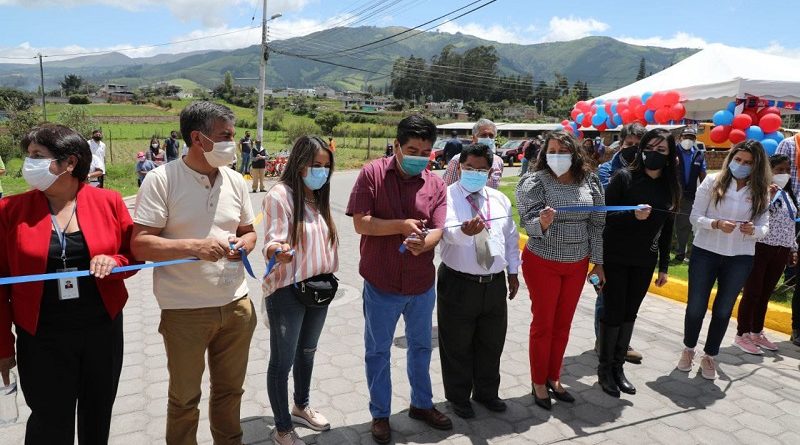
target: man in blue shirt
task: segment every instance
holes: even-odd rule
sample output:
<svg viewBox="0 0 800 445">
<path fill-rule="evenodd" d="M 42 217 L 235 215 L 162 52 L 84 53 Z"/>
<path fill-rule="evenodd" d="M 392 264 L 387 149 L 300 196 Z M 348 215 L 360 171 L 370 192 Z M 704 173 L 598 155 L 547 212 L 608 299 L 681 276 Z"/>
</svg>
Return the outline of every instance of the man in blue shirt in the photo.
<svg viewBox="0 0 800 445">
<path fill-rule="evenodd" d="M 707 165 L 703 152 L 696 147 L 696 130 L 691 127 L 687 127 L 682 131 L 678 159 L 678 166 L 683 194 L 681 201 L 679 213 L 675 220 L 675 229 L 677 244 L 674 261 L 678 263 L 689 260 L 686 255 L 689 238 L 692 228 L 689 218 L 692 208 L 698 183 L 703 181 L 706 175 Z"/>
<path fill-rule="evenodd" d="M 447 141 L 447 142 L 444 148 L 445 165 L 447 165 L 454 156 L 460 154 L 463 148 L 462 143 L 458 137 L 458 133 L 454 130 L 451 134 L 451 139 Z"/>
<path fill-rule="evenodd" d="M 597 173 L 604 189 L 607 187 L 611 178 L 616 171 L 631 164 L 635 158 L 638 148 L 640 140 L 646 132 L 646 128 L 638 123 L 632 123 L 624 126 L 620 133 L 620 150 L 612 156 L 611 160 L 599 165 Z M 597 338 L 599 325 L 599 321 L 602 317 L 603 306 L 603 297 L 602 292 L 598 289 L 595 310 L 595 334 Z M 642 354 L 634 350 L 629 346 L 625 359 L 630 362 L 639 363 L 642 358 Z M 595 348 L 597 352 L 597 341 Z"/>
</svg>

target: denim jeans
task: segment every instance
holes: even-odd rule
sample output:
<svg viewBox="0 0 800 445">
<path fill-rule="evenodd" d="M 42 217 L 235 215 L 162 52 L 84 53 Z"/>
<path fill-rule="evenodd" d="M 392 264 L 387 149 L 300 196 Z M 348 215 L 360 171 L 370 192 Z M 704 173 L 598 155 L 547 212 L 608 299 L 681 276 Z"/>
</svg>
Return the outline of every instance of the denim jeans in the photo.
<svg viewBox="0 0 800 445">
<path fill-rule="evenodd" d="M 308 405 L 311 377 L 318 340 L 327 315 L 327 307 L 319 308 L 309 308 L 302 304 L 294 295 L 290 286 L 279 289 L 266 298 L 266 305 L 270 328 L 270 353 L 267 377 L 267 391 L 278 431 L 285 432 L 293 430 L 288 402 L 288 377 L 290 368 L 293 372 L 294 392 L 294 404 L 301 408 Z"/>
<path fill-rule="evenodd" d="M 370 397 L 369 409 L 373 418 L 388 418 L 391 413 L 391 401 L 392 389 L 390 371 L 390 351 L 396 326 L 400 316 L 404 317 L 406 338 L 408 347 L 407 358 L 407 373 L 411 389 L 411 405 L 418 408 L 428 409 L 433 407 L 431 382 L 429 369 L 432 349 L 432 315 L 435 302 L 435 289 L 433 285 L 426 293 L 415 295 L 401 295 L 382 292 L 365 280 L 363 294 L 363 308 L 365 319 L 365 350 L 366 374 Z"/>
<path fill-rule="evenodd" d="M 599 330 L 599 323 L 603 316 L 604 303 L 602 291 L 597 291 L 597 295 L 595 305 L 595 311 L 594 326 L 595 336 L 597 339 Z"/>
<path fill-rule="evenodd" d="M 241 164 L 240 171 L 241 174 L 245 174 L 250 172 L 250 161 L 251 155 L 250 150 L 244 150 L 242 154 Z"/>
<path fill-rule="evenodd" d="M 717 281 L 717 293 L 712 309 L 712 316 L 708 331 L 704 352 L 711 356 L 716 356 L 728 325 L 735 302 L 745 283 L 752 269 L 754 256 L 749 255 L 729 256 L 720 255 L 693 245 L 692 258 L 689 266 L 688 300 L 685 317 L 684 343 L 687 348 L 694 348 L 697 344 L 713 286 Z"/>
</svg>

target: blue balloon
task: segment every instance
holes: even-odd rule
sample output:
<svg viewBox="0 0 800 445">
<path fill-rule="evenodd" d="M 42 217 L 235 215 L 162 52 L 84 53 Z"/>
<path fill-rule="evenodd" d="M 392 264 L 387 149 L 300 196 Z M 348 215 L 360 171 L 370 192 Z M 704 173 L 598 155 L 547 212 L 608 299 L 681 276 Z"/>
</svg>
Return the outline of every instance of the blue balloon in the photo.
<svg viewBox="0 0 800 445">
<path fill-rule="evenodd" d="M 784 139 L 784 135 L 780 132 L 777 131 L 775 132 L 768 133 L 764 135 L 764 138 L 767 139 L 773 140 L 778 143 L 782 141 Z"/>
<path fill-rule="evenodd" d="M 778 144 L 777 142 L 771 139 L 765 139 L 761 141 L 761 143 L 765 151 L 768 156 L 773 156 L 777 150 Z"/>
<path fill-rule="evenodd" d="M 605 103 L 605 100 L 603 99 L 596 99 L 595 102 L 596 105 L 600 105 Z"/>
<path fill-rule="evenodd" d="M 728 103 L 726 108 L 731 114 L 735 113 L 736 104 L 735 101 L 732 101 Z"/>
<path fill-rule="evenodd" d="M 764 138 L 764 134 L 763 130 L 759 127 L 754 125 L 755 126 L 750 126 L 746 131 L 746 135 L 747 139 L 751 139 L 753 140 L 760 141 Z"/>
<path fill-rule="evenodd" d="M 578 129 L 578 125 L 577 122 L 573 121 L 570 121 L 570 125 L 573 129 L 573 131 L 577 130 Z"/>
<path fill-rule="evenodd" d="M 641 99 L 642 99 L 642 103 L 646 103 L 647 101 L 653 94 L 652 92 L 646 92 L 642 94 Z"/>
<path fill-rule="evenodd" d="M 713 116 L 713 121 L 714 125 L 731 125 L 733 121 L 733 113 L 727 110 L 721 110 L 716 112 Z"/>
<path fill-rule="evenodd" d="M 599 114 L 595 114 L 592 118 L 592 126 L 597 127 L 603 124 L 606 120 L 604 116 Z"/>
<path fill-rule="evenodd" d="M 617 104 L 615 103 L 611 105 L 611 110 L 612 114 L 617 114 Z"/>
<path fill-rule="evenodd" d="M 576 117 L 575 122 L 578 124 L 582 124 L 584 117 L 584 113 L 579 113 Z"/>
<path fill-rule="evenodd" d="M 619 114 L 615 114 L 613 117 L 615 125 L 615 127 L 623 124 L 623 120 L 622 118 Z"/>
<path fill-rule="evenodd" d="M 647 110 L 645 113 L 645 118 L 648 123 L 655 123 L 655 119 L 654 118 L 655 111 L 653 110 Z"/>
<path fill-rule="evenodd" d="M 606 123 L 607 128 L 614 128 L 618 125 L 615 124 L 613 115 L 607 118 Z"/>
</svg>

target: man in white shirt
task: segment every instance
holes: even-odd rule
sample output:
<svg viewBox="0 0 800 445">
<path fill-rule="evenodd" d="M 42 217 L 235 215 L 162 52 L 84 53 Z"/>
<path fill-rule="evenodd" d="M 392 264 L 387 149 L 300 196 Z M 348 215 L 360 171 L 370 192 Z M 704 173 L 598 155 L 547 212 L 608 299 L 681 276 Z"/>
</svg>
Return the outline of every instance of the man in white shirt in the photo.
<svg viewBox="0 0 800 445">
<path fill-rule="evenodd" d="M 87 179 L 90 185 L 94 187 L 102 188 L 101 181 L 105 174 L 105 164 L 102 158 L 97 155 L 93 154 L 89 172 Z"/>
<path fill-rule="evenodd" d="M 506 411 L 506 404 L 498 396 L 500 379 L 499 366 L 506 334 L 507 320 L 506 296 L 513 300 L 519 288 L 518 269 L 520 265 L 519 236 L 512 214 L 511 203 L 504 194 L 486 185 L 493 156 L 489 148 L 484 143 L 464 146 L 459 163 L 460 180 L 447 188 L 447 214 L 441 248 L 442 263 L 438 271 L 437 306 L 439 345 L 445 395 L 456 414 L 463 418 L 474 417 L 475 413 L 469 400 L 470 396 L 490 410 L 498 412 Z"/>
<path fill-rule="evenodd" d="M 103 136 L 101 129 L 96 129 L 92 131 L 92 138 L 88 142 L 92 155 L 98 157 L 103 168 L 103 174 L 98 177 L 98 183 L 97 187 L 102 188 L 104 187 L 105 168 L 105 157 L 106 145 L 102 142 Z"/>
<path fill-rule="evenodd" d="M 250 252 L 255 248 L 256 234 L 253 227 L 254 215 L 246 183 L 242 176 L 227 167 L 235 153 L 234 116 L 229 108 L 212 102 L 195 102 L 185 108 L 180 115 L 181 132 L 189 148 L 188 156 L 160 166 L 146 175 L 137 197 L 131 246 L 134 255 L 140 260 L 163 261 L 194 257 L 201 261 L 158 268 L 153 272 L 154 293 L 162 310 L 159 331 L 163 337 L 168 361 L 169 381 L 166 439 L 167 444 L 196 444 L 202 378 L 207 354 L 210 379 L 209 419 L 213 441 L 217 444 L 241 444 L 240 407 L 251 339 L 256 323 L 256 315 L 248 295 L 239 249 Z"/>
</svg>

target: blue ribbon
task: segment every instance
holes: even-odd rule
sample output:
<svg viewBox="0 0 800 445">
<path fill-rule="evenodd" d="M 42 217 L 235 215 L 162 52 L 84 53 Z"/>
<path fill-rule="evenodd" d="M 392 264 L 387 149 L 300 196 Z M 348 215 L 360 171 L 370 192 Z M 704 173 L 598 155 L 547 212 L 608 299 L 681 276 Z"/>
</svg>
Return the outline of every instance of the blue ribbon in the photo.
<svg viewBox="0 0 800 445">
<path fill-rule="evenodd" d="M 241 260 L 246 271 L 252 278 L 256 278 L 251 265 L 247 256 L 246 248 L 242 247 L 237 250 L 240 254 Z M 229 243 L 231 251 L 235 249 L 235 244 L 231 242 Z"/>
<path fill-rule="evenodd" d="M 80 271 L 61 272 L 30 275 L 0 278 L 0 285 L 16 284 L 40 281 L 52 280 L 66 278 L 75 278 L 89 276 L 92 274 L 87 270 L 78 270 Z M 134 271 L 151 268 L 162 267 L 199 261 L 198 259 L 192 258 L 149 263 L 135 265 L 115 267 L 111 270 L 111 274 Z"/>
<path fill-rule="evenodd" d="M 632 206 L 571 206 L 557 207 L 553 209 L 559 212 L 600 212 L 619 211 L 642 210 L 648 207 L 641 205 L 634 205 Z"/>
<path fill-rule="evenodd" d="M 272 271 L 276 265 L 277 263 L 277 255 L 283 252 L 281 249 L 277 249 L 273 255 L 269 260 L 265 271 L 264 278 L 266 278 Z M 288 253 L 292 255 L 295 253 L 294 249 L 290 249 Z"/>
</svg>

